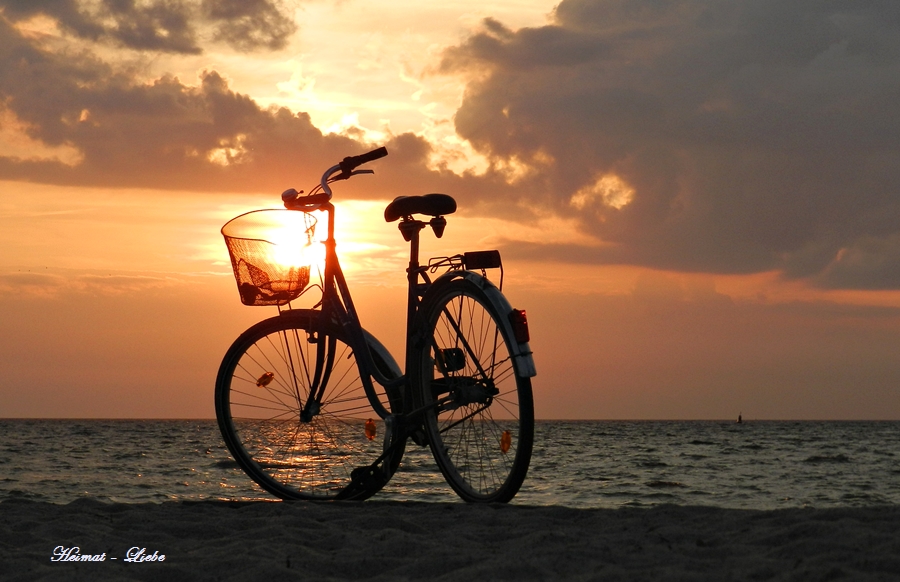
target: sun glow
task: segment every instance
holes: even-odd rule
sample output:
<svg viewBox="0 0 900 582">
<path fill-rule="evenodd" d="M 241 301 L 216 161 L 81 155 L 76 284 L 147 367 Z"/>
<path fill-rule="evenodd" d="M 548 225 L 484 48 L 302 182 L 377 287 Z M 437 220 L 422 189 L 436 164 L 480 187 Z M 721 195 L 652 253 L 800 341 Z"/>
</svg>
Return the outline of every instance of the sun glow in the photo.
<svg viewBox="0 0 900 582">
<path fill-rule="evenodd" d="M 283 266 L 291 268 L 306 267 L 316 264 L 320 258 L 324 259 L 324 252 L 316 252 L 323 248 L 321 244 L 317 242 L 304 242 L 300 237 L 294 236 L 290 236 L 292 237 L 283 239 L 278 242 L 273 241 L 272 254 L 273 261 Z"/>
<path fill-rule="evenodd" d="M 308 213 L 284 210 L 269 209 L 253 211 L 243 214 L 229 221 L 222 229 L 222 235 L 240 241 L 252 249 L 253 257 L 240 257 L 250 262 L 257 261 L 263 264 L 284 267 L 288 270 L 313 265 L 320 256 L 324 259 L 324 252 L 318 251 L 323 246 L 315 240 L 316 219 Z"/>
</svg>

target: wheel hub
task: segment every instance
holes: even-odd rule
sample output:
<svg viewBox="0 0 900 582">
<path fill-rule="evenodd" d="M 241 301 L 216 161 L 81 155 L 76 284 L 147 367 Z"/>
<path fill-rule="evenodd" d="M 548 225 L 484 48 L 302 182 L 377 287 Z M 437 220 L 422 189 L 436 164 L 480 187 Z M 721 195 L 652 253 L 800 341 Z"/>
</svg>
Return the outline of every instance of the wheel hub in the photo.
<svg viewBox="0 0 900 582">
<path fill-rule="evenodd" d="M 488 405 L 493 397 L 499 394 L 499 390 L 494 386 L 493 380 L 486 380 L 480 381 L 471 377 L 460 378 L 454 385 L 451 391 L 452 401 L 457 406 L 461 406 L 472 404 Z"/>
<path fill-rule="evenodd" d="M 300 420 L 304 423 L 308 423 L 312 421 L 313 417 L 319 414 L 320 410 L 320 406 L 318 402 L 313 400 L 308 402 L 306 407 L 301 411 L 300 416 Z"/>
</svg>

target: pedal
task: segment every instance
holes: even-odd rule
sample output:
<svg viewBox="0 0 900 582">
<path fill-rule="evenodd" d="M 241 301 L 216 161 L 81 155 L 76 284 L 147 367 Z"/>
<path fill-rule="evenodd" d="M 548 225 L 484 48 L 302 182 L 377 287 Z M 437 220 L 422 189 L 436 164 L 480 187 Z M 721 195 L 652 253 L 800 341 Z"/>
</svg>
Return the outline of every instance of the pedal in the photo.
<svg viewBox="0 0 900 582">
<path fill-rule="evenodd" d="M 352 499 L 360 494 L 374 490 L 380 490 L 387 482 L 389 478 L 385 478 L 384 472 L 381 467 L 365 466 L 355 468 L 351 472 L 351 482 L 338 498 L 347 499 Z"/>
</svg>

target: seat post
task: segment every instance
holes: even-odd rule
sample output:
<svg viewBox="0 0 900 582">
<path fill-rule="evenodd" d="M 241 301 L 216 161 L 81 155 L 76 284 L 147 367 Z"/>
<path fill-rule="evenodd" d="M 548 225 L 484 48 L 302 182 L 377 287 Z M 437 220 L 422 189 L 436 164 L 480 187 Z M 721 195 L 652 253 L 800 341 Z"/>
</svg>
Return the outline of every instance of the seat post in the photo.
<svg viewBox="0 0 900 582">
<path fill-rule="evenodd" d="M 419 249 L 420 232 L 426 225 L 426 223 L 405 216 L 398 226 L 405 240 L 410 242 L 410 254 L 409 263 L 407 271 L 408 287 L 407 322 L 407 338 L 411 333 L 416 313 L 418 303 Z"/>
</svg>

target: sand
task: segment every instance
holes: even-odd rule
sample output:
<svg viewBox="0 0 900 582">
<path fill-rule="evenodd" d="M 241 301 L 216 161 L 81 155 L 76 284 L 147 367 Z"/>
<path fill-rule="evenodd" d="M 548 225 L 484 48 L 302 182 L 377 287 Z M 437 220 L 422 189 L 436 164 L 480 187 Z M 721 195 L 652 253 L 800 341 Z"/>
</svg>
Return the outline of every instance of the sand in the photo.
<svg viewBox="0 0 900 582">
<path fill-rule="evenodd" d="M 176 502 L 160 504 L 112 504 L 84 498 L 64 506 L 13 499 L 0 504 L 0 578 L 5 581 L 60 580 L 424 580 L 449 581 L 510 580 L 900 580 L 900 507 L 809 509 L 757 511 L 675 506 L 590 510 L 559 507 L 493 506 L 376 501 L 328 504 L 265 502 Z M 99 561 L 50 561 L 56 556 L 95 556 Z M 143 550 L 142 557 L 157 557 L 156 561 L 125 561 L 128 555 Z"/>
</svg>

